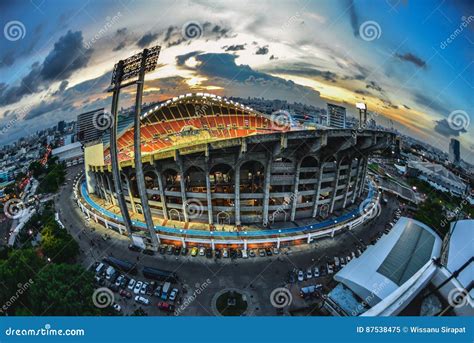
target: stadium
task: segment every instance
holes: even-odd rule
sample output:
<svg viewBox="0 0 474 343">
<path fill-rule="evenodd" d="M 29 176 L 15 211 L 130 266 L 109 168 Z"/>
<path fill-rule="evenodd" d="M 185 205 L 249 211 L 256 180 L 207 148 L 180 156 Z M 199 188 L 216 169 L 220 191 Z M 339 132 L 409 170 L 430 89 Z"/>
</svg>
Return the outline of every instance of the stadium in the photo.
<svg viewBox="0 0 474 343">
<path fill-rule="evenodd" d="M 134 134 L 133 117 L 121 117 L 118 126 L 118 157 L 124 197 L 132 221 L 134 241 L 143 240 L 146 246 L 149 242 L 144 217 L 144 209 L 149 208 L 158 240 L 186 244 L 245 244 L 272 244 L 304 242 L 361 224 L 375 211 L 378 194 L 367 178 L 367 166 L 369 156 L 390 154 L 395 143 L 395 135 L 391 132 L 361 129 L 342 129 L 293 125 L 287 112 L 281 111 L 268 115 L 220 96 L 204 93 L 190 93 L 162 102 L 141 115 L 141 156 L 146 189 L 147 202 L 142 204 L 137 186 L 134 153 Z M 106 227 L 126 234 L 118 205 L 117 193 L 114 184 L 108 136 L 104 135 L 102 139 L 85 146 L 85 174 L 77 180 L 75 195 L 79 206 L 84 213 Z"/>
</svg>

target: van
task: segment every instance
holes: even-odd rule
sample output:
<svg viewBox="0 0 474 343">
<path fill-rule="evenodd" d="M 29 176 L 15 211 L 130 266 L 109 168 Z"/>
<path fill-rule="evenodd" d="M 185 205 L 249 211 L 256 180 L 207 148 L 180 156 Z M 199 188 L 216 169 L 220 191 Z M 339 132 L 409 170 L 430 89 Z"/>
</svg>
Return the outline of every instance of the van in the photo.
<svg viewBox="0 0 474 343">
<path fill-rule="evenodd" d="M 336 255 L 334 258 L 334 260 L 336 269 L 338 269 L 340 265 L 339 259 Z"/>
<path fill-rule="evenodd" d="M 106 279 L 109 280 L 114 276 L 116 272 L 114 268 L 111 266 L 109 266 L 106 271 Z"/>
<path fill-rule="evenodd" d="M 105 265 L 104 263 L 100 263 L 96 268 L 95 271 L 97 275 L 101 274 L 104 270 L 105 269 Z"/>
<path fill-rule="evenodd" d="M 171 283 L 169 282 L 165 282 L 165 284 L 163 285 L 161 297 L 162 300 L 167 300 L 169 291 L 170 291 L 171 285 Z"/>
</svg>

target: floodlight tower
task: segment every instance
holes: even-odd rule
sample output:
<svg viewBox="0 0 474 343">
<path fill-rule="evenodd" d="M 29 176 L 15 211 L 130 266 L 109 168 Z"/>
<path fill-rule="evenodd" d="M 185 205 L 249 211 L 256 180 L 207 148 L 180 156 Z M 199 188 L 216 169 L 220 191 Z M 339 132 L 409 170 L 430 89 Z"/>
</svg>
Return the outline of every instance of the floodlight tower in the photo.
<svg viewBox="0 0 474 343">
<path fill-rule="evenodd" d="M 141 108 L 145 73 L 155 70 L 161 46 L 154 46 L 117 63 L 114 68 L 111 85 L 109 91 L 113 92 L 112 106 L 111 110 L 113 118 L 113 126 L 110 133 L 110 152 L 114 184 L 116 191 L 120 209 L 126 228 L 131 238 L 133 227 L 122 190 L 122 183 L 120 175 L 120 170 L 118 158 L 117 139 L 118 118 L 117 114 L 120 89 L 133 85 L 137 86 L 135 106 L 134 129 L 134 154 L 136 175 L 136 179 L 143 212 L 147 228 L 149 232 L 153 250 L 158 249 L 159 239 L 155 231 L 147 196 L 141 158 L 141 136 L 140 132 L 141 124 Z M 133 80 L 122 85 L 122 82 L 133 78 Z"/>
<path fill-rule="evenodd" d="M 359 110 L 359 128 L 364 128 L 367 121 L 367 107 L 365 103 L 356 103 L 356 108 L 360 109 Z M 365 118 L 362 121 L 362 117 Z M 364 116 L 363 117 L 362 114 L 363 112 Z"/>
</svg>

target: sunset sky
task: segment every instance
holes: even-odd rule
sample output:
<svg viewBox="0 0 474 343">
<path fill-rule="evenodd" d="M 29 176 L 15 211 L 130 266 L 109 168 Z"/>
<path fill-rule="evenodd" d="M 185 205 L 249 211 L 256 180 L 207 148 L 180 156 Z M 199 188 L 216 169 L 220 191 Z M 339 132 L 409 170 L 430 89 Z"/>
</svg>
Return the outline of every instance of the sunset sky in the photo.
<svg viewBox="0 0 474 343">
<path fill-rule="evenodd" d="M 162 49 L 157 70 L 147 76 L 145 101 L 161 100 L 189 92 L 204 91 L 221 95 L 278 99 L 311 104 L 322 107 L 329 101 L 343 104 L 350 114 L 355 114 L 355 102 L 367 102 L 369 109 L 378 113 L 376 120 L 387 126 L 391 126 L 446 151 L 451 137 L 461 139 L 463 159 L 474 163 L 474 33 L 474 6 L 472 1 L 383 0 L 379 1 L 338 0 L 334 1 L 117 1 L 2 0 L 0 6 L 2 35 L 0 39 L 0 130 L 0 143 L 4 144 L 40 129 L 51 126 L 61 119 L 74 120 L 79 113 L 99 107 L 110 107 L 109 93 L 104 92 L 110 82 L 111 69 L 116 62 L 149 46 L 160 44 Z M 197 37 L 188 36 L 184 29 L 191 24 L 199 30 Z M 132 94 L 124 94 L 121 106 L 129 107 Z M 452 123 L 454 117 L 462 123 Z"/>
</svg>

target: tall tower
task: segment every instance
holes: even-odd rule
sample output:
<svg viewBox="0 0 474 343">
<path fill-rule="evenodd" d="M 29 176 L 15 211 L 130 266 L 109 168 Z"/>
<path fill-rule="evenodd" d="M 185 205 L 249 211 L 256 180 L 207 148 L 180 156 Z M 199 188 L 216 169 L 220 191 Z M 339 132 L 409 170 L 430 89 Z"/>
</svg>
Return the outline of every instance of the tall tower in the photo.
<svg viewBox="0 0 474 343">
<path fill-rule="evenodd" d="M 330 127 L 338 128 L 342 128 L 342 129 L 346 127 L 346 110 L 344 107 L 328 103 L 327 106 L 327 112 L 328 110 L 327 119 L 327 125 Z"/>
<path fill-rule="evenodd" d="M 460 151 L 460 144 L 459 140 L 452 138 L 450 142 L 449 149 L 449 160 L 454 164 L 459 164 L 461 160 Z"/>
</svg>

